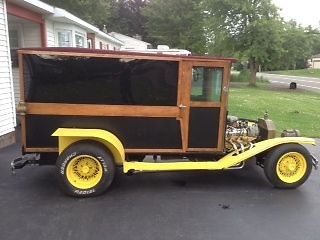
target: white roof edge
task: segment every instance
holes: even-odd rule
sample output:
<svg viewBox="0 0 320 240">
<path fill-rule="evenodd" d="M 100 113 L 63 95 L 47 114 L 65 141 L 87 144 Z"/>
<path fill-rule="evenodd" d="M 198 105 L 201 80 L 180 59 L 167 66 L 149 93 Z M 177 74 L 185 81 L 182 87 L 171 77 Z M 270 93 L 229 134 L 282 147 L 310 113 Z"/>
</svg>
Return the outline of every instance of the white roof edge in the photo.
<svg viewBox="0 0 320 240">
<path fill-rule="evenodd" d="M 96 27 L 88 23 L 72 14 L 65 10 L 57 7 L 54 7 L 54 12 L 53 16 L 49 16 L 54 20 L 56 18 L 65 18 L 74 23 L 75 24 L 80 25 L 90 31 L 95 32 L 99 31 L 100 30 Z"/>
<path fill-rule="evenodd" d="M 120 45 L 125 45 L 123 44 L 125 43 L 120 40 L 112 36 L 111 35 L 99 30 L 100 31 L 96 32 L 97 35 L 108 39 L 111 41 Z"/>
<path fill-rule="evenodd" d="M 54 7 L 48 4 L 38 0 L 24 0 L 22 1 L 28 4 L 32 5 L 45 11 L 49 13 L 54 13 Z"/>
<path fill-rule="evenodd" d="M 131 38 L 137 41 L 143 42 L 143 43 L 151 45 L 151 43 L 146 42 L 142 40 L 137 39 L 123 34 L 116 32 L 110 32 L 109 35 L 113 36 L 113 34 L 118 35 L 125 36 L 123 37 Z"/>
<path fill-rule="evenodd" d="M 120 45 L 123 45 L 124 43 L 118 39 L 110 35 L 103 32 L 96 27 L 88 23 L 74 15 L 63 9 L 56 7 L 54 7 L 54 15 L 50 17 L 52 18 L 50 19 L 61 18 L 65 18 L 67 19 L 76 25 L 79 25 L 86 29 L 89 32 L 94 33 L 99 36 L 101 37 L 109 40 Z"/>
</svg>

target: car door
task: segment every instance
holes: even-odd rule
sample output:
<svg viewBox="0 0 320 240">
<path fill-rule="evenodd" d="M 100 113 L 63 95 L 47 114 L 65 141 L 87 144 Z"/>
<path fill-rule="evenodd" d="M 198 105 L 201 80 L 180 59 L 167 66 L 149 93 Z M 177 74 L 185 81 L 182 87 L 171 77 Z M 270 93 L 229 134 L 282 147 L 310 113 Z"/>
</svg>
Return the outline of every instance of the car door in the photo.
<svg viewBox="0 0 320 240">
<path fill-rule="evenodd" d="M 183 94 L 181 94 L 181 99 L 180 108 L 183 112 L 182 117 L 183 121 L 183 146 L 185 151 L 190 152 L 222 152 L 224 149 L 225 124 L 227 112 L 227 100 L 230 72 L 230 62 L 216 60 L 218 61 L 202 62 L 193 61 L 193 62 L 185 63 L 184 76 Z"/>
</svg>

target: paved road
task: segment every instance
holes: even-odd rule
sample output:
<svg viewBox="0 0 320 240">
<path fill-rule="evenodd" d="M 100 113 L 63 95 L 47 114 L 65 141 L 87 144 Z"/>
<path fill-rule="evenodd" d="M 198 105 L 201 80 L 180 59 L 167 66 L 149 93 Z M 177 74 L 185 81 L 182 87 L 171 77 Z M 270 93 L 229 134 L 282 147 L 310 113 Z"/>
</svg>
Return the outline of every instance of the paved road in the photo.
<svg viewBox="0 0 320 240">
<path fill-rule="evenodd" d="M 173 239 L 194 240 L 201 239 L 206 240 L 210 239 L 225 240 L 235 239 L 240 240 L 256 239 L 263 240 L 277 239 L 286 240 L 318 240 L 320 235 L 319 221 L 320 217 L 320 171 L 314 171 L 308 181 L 300 189 L 286 191 L 274 189 L 269 185 L 261 169 L 252 162 L 241 170 L 218 172 L 199 172 L 140 174 L 128 177 L 121 174 L 121 168 L 117 174 L 116 179 L 110 190 L 102 196 L 89 199 L 77 199 L 64 196 L 59 190 L 55 177 L 55 167 L 27 167 L 19 171 L 16 176 L 11 176 L 9 169 L 9 162 L 19 155 L 20 145 L 16 145 L 0 150 L 0 239 L 7 240 L 14 240 L 18 239 L 29 240 L 44 239 L 48 240 L 71 239 L 83 240 L 110 239 L 151 240 Z M 320 158 L 319 147 L 310 149 Z"/>
<path fill-rule="evenodd" d="M 320 92 L 320 80 L 319 78 L 299 77 L 293 76 L 281 75 L 262 73 L 258 73 L 257 75 L 265 78 L 269 80 L 271 83 L 280 85 L 284 86 L 284 85 L 289 87 L 290 82 L 295 82 L 297 83 L 297 87 L 300 88 L 317 92 Z"/>
</svg>

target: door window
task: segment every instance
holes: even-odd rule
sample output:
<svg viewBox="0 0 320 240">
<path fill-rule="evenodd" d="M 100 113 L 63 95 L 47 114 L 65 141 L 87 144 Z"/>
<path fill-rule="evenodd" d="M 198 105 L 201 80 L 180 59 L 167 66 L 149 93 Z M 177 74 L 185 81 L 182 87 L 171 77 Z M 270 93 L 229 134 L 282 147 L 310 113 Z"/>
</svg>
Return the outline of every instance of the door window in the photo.
<svg viewBox="0 0 320 240">
<path fill-rule="evenodd" d="M 193 67 L 192 72 L 192 80 L 191 97 L 191 101 L 210 102 L 221 102 L 221 93 L 223 78 L 223 68 L 201 67 Z"/>
</svg>

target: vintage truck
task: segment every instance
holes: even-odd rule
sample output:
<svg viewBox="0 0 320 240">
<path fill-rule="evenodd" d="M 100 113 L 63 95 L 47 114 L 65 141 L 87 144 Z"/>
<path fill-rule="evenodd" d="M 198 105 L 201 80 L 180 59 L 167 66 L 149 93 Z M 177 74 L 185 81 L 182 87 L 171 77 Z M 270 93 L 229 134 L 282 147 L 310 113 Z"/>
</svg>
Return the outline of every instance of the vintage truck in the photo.
<svg viewBox="0 0 320 240">
<path fill-rule="evenodd" d="M 265 117 L 255 121 L 226 116 L 231 65 L 236 59 L 193 56 L 176 56 L 160 54 L 133 53 L 82 49 L 54 48 L 35 48 L 19 50 L 21 100 L 17 110 L 21 116 L 22 148 L 22 157 L 14 160 L 11 165 L 13 170 L 21 168 L 28 164 L 55 164 L 59 183 L 66 194 L 74 196 L 86 197 L 99 195 L 107 190 L 113 180 L 116 166 L 122 166 L 125 174 L 140 172 L 240 169 L 247 160 L 255 159 L 258 165 L 264 168 L 265 175 L 276 188 L 296 188 L 305 182 L 309 176 L 313 166 L 317 168 L 318 162 L 302 144 L 316 144 L 313 139 L 300 137 L 293 131 L 284 131 L 283 136 L 277 138 L 273 121 Z M 146 155 L 153 156 L 152 160 L 144 160 Z"/>
</svg>

